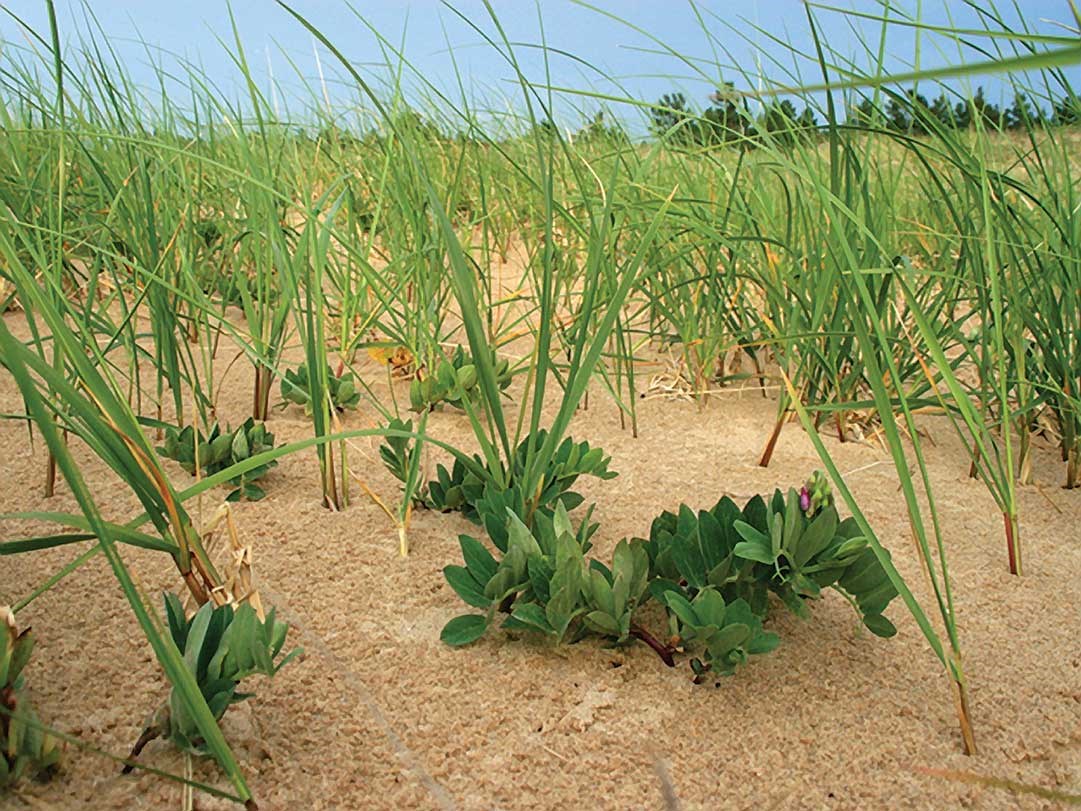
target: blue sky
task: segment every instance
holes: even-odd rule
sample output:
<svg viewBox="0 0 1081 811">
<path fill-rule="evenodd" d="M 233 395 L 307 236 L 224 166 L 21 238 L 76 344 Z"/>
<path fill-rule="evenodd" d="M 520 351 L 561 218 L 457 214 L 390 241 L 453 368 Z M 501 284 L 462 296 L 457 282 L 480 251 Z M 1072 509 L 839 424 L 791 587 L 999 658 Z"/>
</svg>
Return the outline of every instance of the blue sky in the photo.
<svg viewBox="0 0 1081 811">
<path fill-rule="evenodd" d="M 726 79 L 745 89 L 760 75 L 788 83 L 784 72 L 798 70 L 807 82 L 818 79 L 813 65 L 793 54 L 814 50 L 802 0 L 701 0 L 696 4 L 674 0 L 593 0 L 595 9 L 565 0 L 541 0 L 540 5 L 524 0 L 492 0 L 493 7 L 529 78 L 544 83 L 541 29 L 550 48 L 576 56 L 576 60 L 552 51 L 549 64 L 553 85 L 649 100 L 679 88 L 697 105 L 705 106 L 710 89 Z M 352 6 L 340 0 L 292 0 L 292 6 L 324 33 L 366 77 L 377 82 L 387 77 L 386 61 L 372 29 L 403 49 L 413 69 L 406 68 L 404 82 L 415 100 L 429 81 L 440 91 L 459 99 L 458 76 L 484 108 L 520 110 L 521 93 L 508 62 L 462 16 L 491 36 L 498 36 L 482 0 L 456 0 L 454 10 L 435 0 L 357 0 Z M 217 0 L 187 0 L 183 2 L 92 0 L 90 7 L 131 77 L 140 85 L 156 85 L 152 59 L 175 71 L 178 57 L 195 64 L 232 100 L 243 95 L 227 5 Z M 297 119 L 323 98 L 324 89 L 336 111 L 356 108 L 357 92 L 333 58 L 299 23 L 271 0 L 233 0 L 231 6 L 253 75 L 285 115 Z M 815 12 L 824 41 L 837 53 L 869 66 L 866 42 L 877 48 L 879 29 L 876 23 L 821 9 Z M 1018 0 L 1028 26 L 1043 33 L 1064 34 L 1051 21 L 1071 21 L 1068 0 Z M 982 27 L 975 12 L 964 3 L 923 1 L 922 19 L 930 24 Z M 897 71 L 910 69 L 917 55 L 917 37 L 911 28 L 897 27 L 887 37 L 888 68 Z M 59 24 L 70 49 L 87 30 L 84 4 L 57 0 Z M 957 45 L 923 34 L 918 55 L 923 67 L 958 62 Z M 6 9 L 48 37 L 44 0 L 4 0 Z M 597 100 L 569 94 L 557 104 L 557 118 L 568 125 L 598 107 Z M 9 16 L 0 17 L 0 40 L 8 50 L 27 46 L 28 38 Z M 831 4 L 872 14 L 881 13 L 877 0 L 833 0 Z M 988 86 L 992 97 L 1004 92 L 1001 78 L 981 77 L 970 81 Z M 1011 2 L 1002 2 L 1004 17 L 1016 24 Z M 1081 71 L 1069 69 L 1071 80 L 1081 84 Z M 897 4 L 913 12 L 917 0 Z"/>
</svg>

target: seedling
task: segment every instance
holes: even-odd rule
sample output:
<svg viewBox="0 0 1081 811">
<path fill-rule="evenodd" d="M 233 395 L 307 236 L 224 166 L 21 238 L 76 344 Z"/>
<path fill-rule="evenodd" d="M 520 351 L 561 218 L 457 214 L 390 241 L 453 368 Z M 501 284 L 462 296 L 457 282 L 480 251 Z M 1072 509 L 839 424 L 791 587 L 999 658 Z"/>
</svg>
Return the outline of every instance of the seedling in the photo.
<svg viewBox="0 0 1081 811">
<path fill-rule="evenodd" d="M 18 633 L 13 613 L 7 606 L 0 608 L 0 787 L 10 786 L 27 774 L 42 779 L 49 777 L 57 769 L 61 754 L 55 739 L 41 730 L 35 713 L 30 704 L 22 672 L 30 658 L 35 642 L 29 627 Z"/>
<path fill-rule="evenodd" d="M 410 402 L 412 410 L 418 412 L 435 408 L 445 404 L 461 409 L 465 398 L 476 399 L 478 392 L 478 373 L 472 358 L 459 345 L 449 357 L 439 361 L 432 372 L 425 376 L 417 375 L 410 386 Z M 492 352 L 492 361 L 496 383 L 501 392 L 511 384 L 512 376 L 509 361 L 497 358 Z"/>
<path fill-rule="evenodd" d="M 362 485 L 395 523 L 399 536 L 399 550 L 403 557 L 408 554 L 408 527 L 414 506 L 425 504 L 421 484 L 422 441 L 405 436 L 388 435 L 380 448 L 380 456 L 387 469 L 403 484 L 401 498 L 396 512 L 391 512 L 366 486 Z M 413 421 L 391 418 L 387 426 L 388 430 L 413 433 Z M 423 434 L 427 420 L 427 414 L 422 414 L 418 431 Z"/>
<path fill-rule="evenodd" d="M 202 476 L 211 475 L 274 447 L 274 435 L 268 431 L 264 423 L 256 423 L 250 418 L 234 430 L 223 430 L 216 422 L 211 428 L 209 434 L 205 436 L 190 425 L 180 429 L 168 427 L 165 433 L 165 444 L 157 450 L 165 456 L 178 462 L 189 473 L 195 476 L 197 469 Z M 273 459 L 228 481 L 237 488 L 226 497 L 226 501 L 259 500 L 265 496 L 264 490 L 253 483 L 278 464 Z"/>
<path fill-rule="evenodd" d="M 220 720 L 228 708 L 253 694 L 237 692 L 240 682 L 250 676 L 260 674 L 271 677 L 302 652 L 298 647 L 276 662 L 285 643 L 289 626 L 276 620 L 272 609 L 263 621 L 249 603 L 215 605 L 206 602 L 191 618 L 187 618 L 180 600 L 170 592 L 164 595 L 166 616 L 171 636 L 198 685 L 216 720 Z M 165 738 L 183 751 L 198 755 L 211 755 L 201 738 L 197 726 L 174 688 L 167 701 L 153 715 L 131 751 L 129 759 L 135 759 L 148 743 L 158 738 Z M 133 767 L 128 764 L 123 772 L 130 772 Z"/>
<path fill-rule="evenodd" d="M 354 374 L 348 370 L 344 370 L 336 376 L 328 364 L 326 378 L 332 407 L 339 413 L 349 410 L 355 410 L 360 401 L 360 395 Z M 297 369 L 285 371 L 281 383 L 281 394 L 284 400 L 283 407 L 289 403 L 303 406 L 306 415 L 311 416 L 313 412 L 311 386 L 307 365 L 302 363 Z"/>
</svg>

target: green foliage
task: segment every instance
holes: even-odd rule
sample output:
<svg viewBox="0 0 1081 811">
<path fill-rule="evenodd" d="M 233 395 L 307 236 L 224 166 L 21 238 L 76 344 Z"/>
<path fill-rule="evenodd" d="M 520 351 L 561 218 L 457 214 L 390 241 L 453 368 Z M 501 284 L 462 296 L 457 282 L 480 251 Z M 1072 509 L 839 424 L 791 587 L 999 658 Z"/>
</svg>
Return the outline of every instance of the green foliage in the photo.
<svg viewBox="0 0 1081 811">
<path fill-rule="evenodd" d="M 220 720 L 228 708 L 253 694 L 238 692 L 240 682 L 253 675 L 260 674 L 272 677 L 287 663 L 302 653 L 299 647 L 278 660 L 286 639 L 289 626 L 275 619 L 273 608 L 262 621 L 248 602 L 238 606 L 205 604 L 190 618 L 186 617 L 181 601 L 171 593 L 165 593 L 165 611 L 171 636 L 216 720 Z M 157 711 L 140 740 L 143 744 L 154 737 L 165 737 L 181 750 L 200 755 L 210 754 L 200 736 L 198 727 L 180 696 L 173 689 L 167 702 Z"/>
<path fill-rule="evenodd" d="M 881 110 L 869 99 L 864 98 L 850 110 L 849 122 L 876 127 L 885 127 L 895 132 L 924 136 L 951 130 L 966 130 L 978 125 L 994 130 L 1005 129 L 1028 131 L 1035 126 L 1046 123 L 1061 125 L 1073 123 L 1076 119 L 1071 110 L 1069 97 L 1052 100 L 1052 110 L 1050 114 L 1034 103 L 1030 95 L 1020 90 L 1015 91 L 1011 105 L 1004 108 L 987 99 L 982 86 L 971 97 L 952 104 L 946 93 L 956 96 L 956 91 L 945 88 L 931 101 L 914 89 L 886 91 L 889 99 Z"/>
<path fill-rule="evenodd" d="M 656 597 L 675 591 L 690 599 L 704 589 L 714 589 L 727 601 L 744 600 L 756 615 L 766 616 L 769 593 L 775 594 L 791 611 L 806 617 L 806 601 L 819 597 L 823 589 L 834 586 L 853 600 L 865 625 L 877 635 L 890 636 L 896 631 L 882 613 L 897 593 L 853 519 L 840 520 L 824 479 L 818 472 L 801 491 L 790 489 L 785 497 L 778 489 L 768 502 L 756 495 L 741 511 L 728 497 L 722 499 L 712 510 L 695 513 L 683 505 L 677 515 L 667 512 L 654 520 L 648 544 L 654 580 L 650 587 Z"/>
<path fill-rule="evenodd" d="M 387 435 L 379 449 L 380 456 L 388 471 L 397 479 L 404 483 L 407 479 L 415 457 L 418 452 L 417 445 L 410 437 Z M 386 425 L 389 430 L 412 433 L 413 429 L 412 420 L 403 420 L 396 418 L 391 418 Z"/>
<path fill-rule="evenodd" d="M 574 140 L 575 144 L 598 144 L 604 146 L 623 146 L 629 144 L 629 138 L 625 129 L 618 121 L 611 124 L 606 122 L 606 114 L 603 110 L 597 112 L 589 122 L 575 135 Z"/>
<path fill-rule="evenodd" d="M 650 571 L 648 554 L 644 542 L 623 540 L 616 547 L 611 568 L 596 560 L 591 560 L 589 568 L 589 581 L 583 585 L 583 595 L 589 611 L 583 617 L 584 624 L 595 633 L 610 637 L 618 643 L 623 643 L 630 637 L 632 630 L 631 624 L 634 613 L 638 607 L 648 596 L 647 588 Z"/>
<path fill-rule="evenodd" d="M 502 626 L 508 629 L 539 631 L 559 643 L 572 633 L 577 638 L 581 630 L 580 619 L 590 608 L 583 598 L 583 590 L 589 579 L 582 545 L 572 527 L 566 510 L 561 505 L 556 508 L 551 523 L 532 531 L 512 511 L 507 513 L 508 533 L 506 550 L 498 562 L 479 541 L 468 536 L 461 536 L 459 540 L 465 566 L 445 566 L 444 573 L 448 583 L 467 604 L 486 611 L 483 622 L 458 618 L 447 625 L 440 637 L 449 644 L 460 645 L 476 640 L 495 619 L 497 613 L 507 614 Z"/>
<path fill-rule="evenodd" d="M 756 135 L 754 125 L 745 103 L 740 102 L 733 83 L 729 82 L 709 96 L 712 103 L 703 113 L 697 114 L 688 107 L 685 96 L 681 93 L 665 94 L 651 109 L 652 128 L 655 134 L 672 144 L 682 146 L 713 146 L 725 144 L 746 144 L 748 138 Z"/>
<path fill-rule="evenodd" d="M 345 370 L 339 375 L 335 375 L 328 364 L 326 370 L 326 377 L 331 404 L 337 413 L 356 409 L 360 401 L 360 395 L 353 371 Z M 285 371 L 281 381 L 281 395 L 286 402 L 302 406 L 309 417 L 313 412 L 310 381 L 307 365 L 302 363 L 297 369 Z"/>
<path fill-rule="evenodd" d="M 676 591 L 665 591 L 662 600 L 674 619 L 681 641 L 686 645 L 702 648 L 704 660 L 692 659 L 690 663 L 698 684 L 706 671 L 715 670 L 729 676 L 738 665 L 746 663 L 749 656 L 771 652 L 779 643 L 779 636 L 763 631 L 761 618 L 755 614 L 744 600 L 740 599 L 727 604 L 719 592 L 711 587 L 699 591 L 691 601 Z"/>
<path fill-rule="evenodd" d="M 664 513 L 653 522 L 650 540 L 621 541 L 616 547 L 611 567 L 587 557 L 589 539 L 574 531 L 564 506 L 558 503 L 550 521 L 541 521 L 531 530 L 510 508 L 506 509 L 507 538 L 499 560 L 480 541 L 466 535 L 459 538 L 464 564 L 445 567 L 446 581 L 467 604 L 485 613 L 454 618 L 443 630 L 442 640 L 457 647 L 478 640 L 504 614 L 503 629 L 539 632 L 556 644 L 593 635 L 621 645 L 637 639 L 647 644 L 669 665 L 675 649 L 658 641 L 637 619 L 638 609 L 652 598 L 667 611 L 669 632 L 683 648 L 702 652 L 690 662 L 698 682 L 710 671 L 729 675 L 750 656 L 773 651 L 779 637 L 763 630 L 771 593 L 800 616 L 807 616 L 805 601 L 819 597 L 824 588 L 832 587 L 845 594 L 873 633 L 887 638 L 896 631 L 882 613 L 897 593 L 853 520 L 840 521 L 823 477 L 817 473 L 801 491 L 776 492 L 769 502 L 756 496 L 741 511 L 729 498 L 722 499 L 712 510 L 695 513 L 683 504 L 678 514 Z"/>
<path fill-rule="evenodd" d="M 249 418 L 236 429 L 222 429 L 216 422 L 211 428 L 209 434 L 205 435 L 190 425 L 180 429 L 170 426 L 165 429 L 164 446 L 157 448 L 161 454 L 178 462 L 188 473 L 195 474 L 197 466 L 202 476 L 212 475 L 274 447 L 274 435 L 267 430 L 265 425 Z M 260 500 L 266 493 L 253 483 L 278 464 L 272 460 L 228 480 L 236 489 L 227 496 L 227 501 Z"/>
<path fill-rule="evenodd" d="M 460 345 L 449 357 L 439 361 L 432 373 L 422 378 L 418 376 L 412 381 L 410 389 L 411 410 L 418 412 L 439 407 L 444 403 L 459 409 L 464 408 L 463 401 L 468 398 L 473 403 L 478 396 L 478 378 L 476 365 L 469 354 Z M 492 352 L 492 361 L 497 385 L 502 392 L 510 385 L 512 378 L 509 361 L 497 358 Z"/>
<path fill-rule="evenodd" d="M 476 455 L 469 466 L 457 458 L 449 470 L 443 464 L 437 465 L 436 478 L 428 483 L 428 506 L 441 511 L 461 511 L 467 518 L 483 525 L 499 549 L 505 549 L 507 533 L 505 517 L 508 509 L 531 524 L 538 515 L 551 518 L 557 505 L 561 505 L 570 512 L 582 503 L 584 497 L 570 489 L 581 475 L 590 475 L 607 480 L 618 475 L 607 468 L 611 458 L 599 448 L 591 447 L 587 441 L 577 443 L 569 436 L 558 446 L 540 480 L 535 493 L 522 493 L 520 486 L 531 450 L 540 447 L 548 435 L 542 428 L 532 437 L 522 441 L 513 455 L 509 472 L 505 477 L 498 476 Z"/>
<path fill-rule="evenodd" d="M 55 739 L 40 729 L 40 724 L 29 700 L 22 672 L 30 658 L 34 643 L 34 638 L 29 628 L 18 633 L 13 613 L 6 607 L 0 607 L 0 788 L 10 786 L 27 774 L 40 778 L 49 777 L 58 766 L 61 752 Z"/>
</svg>

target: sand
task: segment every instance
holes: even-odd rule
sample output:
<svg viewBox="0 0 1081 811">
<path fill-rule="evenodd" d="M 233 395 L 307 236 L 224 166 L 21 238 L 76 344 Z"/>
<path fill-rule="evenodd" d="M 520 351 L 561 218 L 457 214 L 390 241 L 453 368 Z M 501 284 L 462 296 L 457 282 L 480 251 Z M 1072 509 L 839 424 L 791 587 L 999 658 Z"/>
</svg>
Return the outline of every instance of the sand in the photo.
<svg viewBox="0 0 1081 811">
<path fill-rule="evenodd" d="M 321 508 L 314 453 L 290 456 L 265 479 L 268 499 L 235 507 L 242 540 L 254 546 L 256 580 L 264 598 L 292 623 L 291 640 L 307 653 L 273 679 L 256 682 L 256 698 L 228 712 L 224 725 L 262 809 L 803 808 L 1054 808 L 1052 801 L 928 775 L 926 768 L 958 770 L 1081 794 L 1081 532 L 1081 494 L 1059 489 L 1062 466 L 1050 449 L 1038 449 L 1034 484 L 1020 491 L 1026 576 L 1008 575 L 1000 514 L 982 484 L 968 479 L 965 452 L 943 421 L 928 417 L 929 453 L 949 554 L 979 755 L 963 756 L 949 685 L 922 634 L 899 600 L 888 611 L 900 633 L 887 641 L 865 632 L 843 598 L 830 592 L 803 621 L 777 608 L 768 624 L 783 644 L 714 686 L 694 686 L 687 666 L 666 669 L 645 646 L 608 650 L 591 641 L 558 649 L 496 631 L 466 650 L 449 649 L 437 638 L 444 622 L 466 609 L 442 578 L 443 565 L 459 562 L 456 535 L 473 527 L 459 516 L 418 512 L 411 527 L 412 556 L 400 559 L 393 524 L 355 487 L 352 507 L 337 515 Z M 617 410 L 599 390 L 573 423 L 572 434 L 606 448 L 620 477 L 610 481 L 582 480 L 579 491 L 597 505 L 597 555 L 606 556 L 621 537 L 646 534 L 653 516 L 682 502 L 708 508 L 725 492 L 738 499 L 800 483 L 820 462 L 800 428 L 786 426 L 768 470 L 756 464 L 775 417 L 776 402 L 755 392 L 730 390 L 705 406 L 663 398 L 641 400 L 639 439 L 620 428 Z M 19 625 L 33 625 L 39 643 L 26 675 L 38 713 L 54 726 L 115 754 L 124 755 L 166 692 L 164 679 L 105 561 L 100 556 L 22 610 Z M 45 786 L 27 782 L 0 799 L 3 808 L 182 808 L 182 787 L 149 774 L 124 775 L 99 755 L 68 746 L 62 773 Z M 828 442 L 858 499 L 917 596 L 933 611 L 919 571 L 892 463 L 875 444 Z M 17 422 L 0 421 L 0 510 L 78 510 L 65 485 L 51 501 L 41 497 L 45 454 Z M 0 604 L 17 601 L 76 554 L 69 548 L 0 560 Z M 74 451 L 106 517 L 121 522 L 136 512 L 132 495 L 77 442 Z M 179 585 L 168 559 L 126 548 L 123 554 L 149 593 Z M 355 442 L 352 464 L 374 491 L 393 499 L 395 484 L 379 463 L 375 442 Z M 249 406 L 251 370 L 237 363 L 219 406 L 223 420 L 238 422 Z M 292 406 L 269 420 L 280 442 L 310 434 L 303 412 Z M 429 423 L 433 436 L 465 443 L 470 432 L 464 415 L 444 411 Z M 160 740 L 147 747 L 141 759 L 158 768 L 182 774 L 185 759 Z M 0 413 L 18 412 L 22 405 L 10 377 L 0 373 Z M 0 538 L 17 538 L 43 528 L 28 522 L 0 523 Z M 196 761 L 194 777 L 227 788 L 213 762 Z M 369 427 L 375 412 L 366 407 L 345 417 L 346 428 Z M 196 794 L 194 809 L 232 808 L 226 801 Z M 209 517 L 227 490 L 205 498 L 201 513 Z M 8 326 L 21 333 L 21 318 L 8 314 Z M 191 481 L 173 465 L 177 483 Z"/>
</svg>

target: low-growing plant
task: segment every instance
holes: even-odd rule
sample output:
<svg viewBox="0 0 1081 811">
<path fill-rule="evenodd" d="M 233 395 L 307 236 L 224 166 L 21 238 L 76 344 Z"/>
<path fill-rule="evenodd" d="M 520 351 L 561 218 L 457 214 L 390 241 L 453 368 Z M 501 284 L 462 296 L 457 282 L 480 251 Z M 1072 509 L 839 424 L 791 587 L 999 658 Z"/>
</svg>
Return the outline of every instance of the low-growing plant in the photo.
<svg viewBox="0 0 1081 811">
<path fill-rule="evenodd" d="M 420 439 L 402 435 L 414 433 L 412 420 L 402 420 L 398 418 L 389 418 L 387 430 L 398 434 L 389 433 L 380 447 L 380 456 L 384 464 L 394 477 L 402 482 L 402 493 L 396 513 L 390 514 L 398 529 L 400 554 L 404 557 L 408 554 L 408 527 L 414 506 L 425 504 L 421 467 L 423 443 Z M 422 414 L 418 430 L 422 436 L 426 426 L 427 414 Z"/>
<path fill-rule="evenodd" d="M 497 547 L 506 552 L 507 537 L 506 518 L 508 509 L 530 526 L 539 514 L 551 518 L 557 505 L 561 505 L 568 511 L 575 509 L 585 500 L 580 494 L 570 489 L 581 475 L 590 475 L 607 480 L 619 474 L 608 469 L 611 458 L 600 448 L 591 447 L 587 441 L 577 443 L 569 436 L 557 448 L 534 493 L 522 493 L 521 484 L 530 450 L 544 443 L 548 433 L 542 428 L 535 436 L 525 438 L 512 456 L 510 469 L 505 477 L 496 477 L 479 456 L 473 456 L 472 465 L 466 465 L 459 457 L 448 470 L 443 464 L 437 465 L 436 476 L 427 486 L 427 505 L 441 511 L 461 511 L 467 518 L 483 525 Z"/>
<path fill-rule="evenodd" d="M 360 401 L 360 393 L 353 372 L 345 369 L 339 374 L 335 375 L 328 364 L 326 376 L 331 404 L 337 413 L 356 409 Z M 283 406 L 292 403 L 303 407 L 307 415 L 312 415 L 312 391 L 307 364 L 301 364 L 297 369 L 285 371 L 281 381 L 281 394 L 284 401 Z"/>
<path fill-rule="evenodd" d="M 708 587 L 698 592 L 692 601 L 687 600 L 680 592 L 666 591 L 662 599 L 665 606 L 676 620 L 677 634 L 683 645 L 703 648 L 703 659 L 692 658 L 690 664 L 697 683 L 701 683 L 708 671 L 715 670 L 726 675 L 732 674 L 736 667 L 747 662 L 749 656 L 767 653 L 775 649 L 780 641 L 778 635 L 763 630 L 761 618 L 755 614 L 745 600 L 739 599 L 727 604 L 718 590 Z"/>
<path fill-rule="evenodd" d="M 684 505 L 677 516 L 667 512 L 654 520 L 648 545 L 656 579 L 650 585 L 655 597 L 674 589 L 690 600 L 707 587 L 715 589 L 728 601 L 744 599 L 755 614 L 764 617 L 768 610 L 768 594 L 773 593 L 795 614 L 807 616 L 806 600 L 818 598 L 824 588 L 832 587 L 844 594 L 858 611 L 864 624 L 876 635 L 891 637 L 896 628 L 881 614 L 897 594 L 853 518 L 840 521 L 826 478 L 817 472 L 801 490 L 790 489 L 786 496 L 777 489 L 769 501 L 755 495 L 741 511 L 729 497 L 722 498 L 712 510 L 695 513 Z"/>
<path fill-rule="evenodd" d="M 419 373 L 414 379 L 410 388 L 410 402 L 412 410 L 418 412 L 435 408 L 445 404 L 462 409 L 464 399 L 476 400 L 478 392 L 478 373 L 472 357 L 459 345 L 450 356 L 439 361 L 430 374 L 422 377 Z M 513 380 L 509 360 L 497 358 L 492 351 L 491 356 L 496 385 L 502 393 Z"/>
<path fill-rule="evenodd" d="M 696 513 L 683 504 L 677 514 L 666 512 L 654 520 L 649 539 L 622 540 L 615 550 L 611 567 L 585 557 L 594 526 L 587 520 L 575 531 L 563 503 L 557 502 L 550 517 L 540 517 L 530 529 L 511 508 L 504 506 L 506 533 L 499 560 L 478 540 L 465 535 L 459 538 L 465 565 L 445 567 L 447 582 L 466 603 L 485 612 L 452 619 L 441 636 L 451 646 L 465 645 L 478 639 L 504 614 L 503 629 L 540 632 L 557 644 L 595 634 L 618 646 L 641 640 L 671 667 L 677 650 L 701 651 L 690 662 L 697 683 L 709 672 L 730 674 L 753 655 L 770 652 L 780 643 L 777 636 L 762 629 L 769 610 L 771 593 L 799 616 L 809 616 L 805 603 L 830 586 L 845 595 L 872 633 L 888 638 L 896 631 L 882 613 L 897 593 L 852 518 L 840 521 L 826 479 L 818 473 L 800 490 L 776 491 L 769 502 L 757 495 L 742 510 L 726 497 L 711 510 Z M 635 618 L 639 608 L 653 598 L 668 614 L 668 629 L 663 642 Z"/>
<path fill-rule="evenodd" d="M 189 619 L 175 594 L 166 592 L 164 596 L 166 618 L 172 639 L 194 677 L 215 719 L 219 721 L 230 706 L 250 697 L 251 693 L 237 692 L 241 681 L 255 674 L 273 676 L 287 663 L 301 654 L 301 649 L 295 649 L 277 661 L 285 643 L 289 625 L 276 620 L 273 608 L 263 620 L 247 601 L 239 605 L 206 603 Z M 198 755 L 209 755 L 196 723 L 174 687 L 167 701 L 154 713 L 132 750 L 129 759 L 137 757 L 148 743 L 159 738 L 166 738 L 179 749 Z M 134 767 L 129 764 L 123 771 L 128 772 Z"/>
<path fill-rule="evenodd" d="M 449 584 L 467 604 L 486 611 L 485 615 L 467 615 L 454 619 L 444 628 L 442 639 L 453 646 L 463 645 L 478 639 L 497 618 L 497 614 L 507 614 L 503 628 L 540 631 L 560 642 L 571 632 L 571 623 L 588 613 L 589 607 L 582 598 L 589 581 L 584 555 L 589 543 L 578 540 L 582 532 L 574 530 L 565 507 L 560 503 L 555 509 L 551 520 L 539 519 L 531 531 L 513 511 L 507 510 L 507 539 L 502 559 L 497 561 L 481 542 L 463 534 L 459 539 L 465 566 L 445 566 L 444 574 Z M 577 625 L 573 636 L 579 639 L 582 629 Z"/>
<path fill-rule="evenodd" d="M 27 695 L 23 671 L 30 658 L 35 643 L 30 628 L 18 631 L 13 613 L 7 606 L 0 607 L 0 787 L 11 785 L 27 774 L 40 778 L 48 778 L 58 766 L 61 754 L 56 740 L 41 729 Z"/>
<path fill-rule="evenodd" d="M 170 426 L 165 429 L 164 445 L 157 449 L 161 454 L 178 462 L 188 473 L 195 475 L 197 471 L 203 476 L 212 475 L 274 447 L 274 435 L 267 430 L 265 425 L 249 418 L 236 429 L 222 428 L 218 423 L 213 424 L 207 436 L 190 425 L 180 429 Z M 230 479 L 229 483 L 236 488 L 226 497 L 226 501 L 259 500 L 265 496 L 265 490 L 253 483 L 278 464 L 274 459 Z"/>
<path fill-rule="evenodd" d="M 583 617 L 584 625 L 596 634 L 607 637 L 616 645 L 628 644 L 633 638 L 646 644 L 669 666 L 674 666 L 672 647 L 661 642 L 633 620 L 637 608 L 649 598 L 649 557 L 644 542 L 623 540 L 616 546 L 611 569 L 596 558 L 589 562 L 589 580 L 582 593 L 589 610 Z"/>
</svg>

